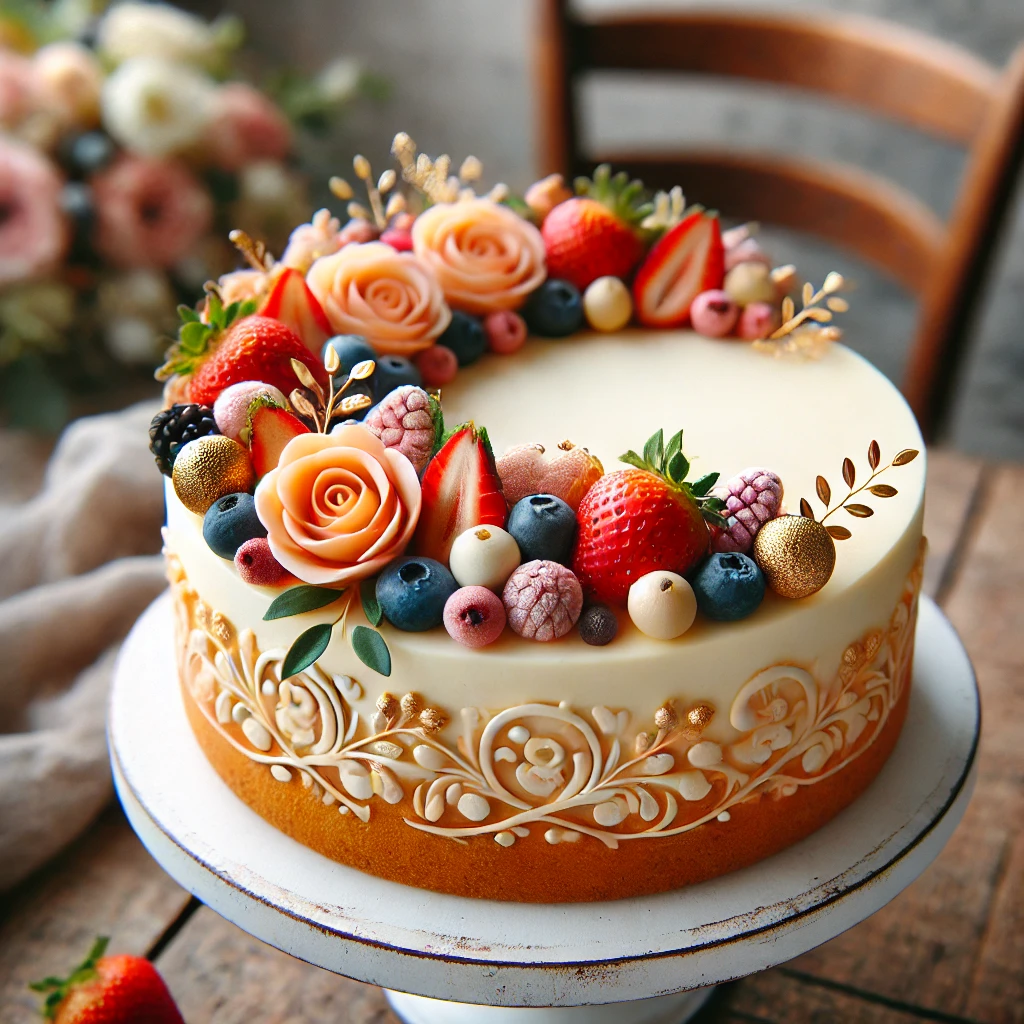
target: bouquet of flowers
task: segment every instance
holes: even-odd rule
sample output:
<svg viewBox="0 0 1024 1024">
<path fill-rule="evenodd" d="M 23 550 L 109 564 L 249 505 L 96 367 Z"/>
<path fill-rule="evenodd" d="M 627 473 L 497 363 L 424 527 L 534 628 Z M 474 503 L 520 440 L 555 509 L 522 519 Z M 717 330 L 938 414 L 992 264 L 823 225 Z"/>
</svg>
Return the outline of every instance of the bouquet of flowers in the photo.
<svg viewBox="0 0 1024 1024">
<path fill-rule="evenodd" d="M 58 0 L 54 3 L 0 2 L 0 415 L 16 424 L 54 429 L 66 418 L 68 390 L 86 391 L 129 383 L 155 364 L 165 334 L 174 327 L 178 301 L 192 301 L 204 282 L 231 268 L 236 256 L 226 241 L 227 227 L 239 227 L 268 246 L 283 245 L 291 226 L 309 216 L 305 182 L 294 166 L 298 129 L 323 128 L 346 103 L 377 86 L 352 59 L 341 58 L 310 79 L 281 72 L 272 84 L 274 98 L 236 74 L 243 27 L 233 17 L 207 22 L 167 4 L 128 1 L 97 10 L 95 0 Z"/>
</svg>

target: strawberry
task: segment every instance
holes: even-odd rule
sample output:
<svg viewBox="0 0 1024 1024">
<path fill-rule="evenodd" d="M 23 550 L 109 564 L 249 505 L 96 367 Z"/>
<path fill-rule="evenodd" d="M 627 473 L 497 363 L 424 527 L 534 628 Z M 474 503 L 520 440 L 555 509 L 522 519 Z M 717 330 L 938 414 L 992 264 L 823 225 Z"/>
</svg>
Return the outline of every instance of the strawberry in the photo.
<svg viewBox="0 0 1024 1024">
<path fill-rule="evenodd" d="M 582 292 L 597 278 L 605 276 L 626 278 L 643 258 L 645 245 L 638 225 L 652 210 L 651 204 L 643 202 L 643 186 L 638 180 L 630 181 L 624 171 L 612 176 L 609 165 L 604 164 L 595 169 L 593 181 L 580 177 L 575 183 L 578 196 L 558 204 L 544 217 L 541 232 L 545 245 L 548 277 L 570 281 Z"/>
<path fill-rule="evenodd" d="M 310 352 L 319 355 L 325 343 L 334 333 L 319 302 L 308 287 L 302 274 L 294 268 L 286 268 L 280 272 L 272 289 L 258 311 L 259 315 L 277 320 L 292 329 L 299 337 Z"/>
<path fill-rule="evenodd" d="M 428 464 L 421 481 L 422 507 L 414 544 L 417 553 L 437 560 L 446 565 L 453 540 L 470 527 L 481 525 L 504 527 L 507 509 L 488 436 L 485 429 L 478 429 L 471 422 L 455 429 Z"/>
<path fill-rule="evenodd" d="M 683 326 L 688 322 L 692 300 L 701 292 L 721 288 L 724 280 L 724 253 L 718 216 L 696 207 L 665 234 L 652 248 L 637 273 L 633 286 L 635 313 L 638 321 L 645 326 L 663 328 Z"/>
<path fill-rule="evenodd" d="M 253 466 L 258 478 L 278 466 L 281 453 L 290 440 L 301 434 L 310 432 L 308 427 L 293 414 L 275 403 L 266 396 L 260 396 L 249 406 L 246 434 Z"/>
<path fill-rule="evenodd" d="M 178 340 L 168 353 L 167 362 L 156 372 L 159 380 L 176 375 L 186 377 L 188 401 L 211 406 L 222 390 L 235 383 L 252 380 L 273 385 L 287 395 L 301 384 L 291 365 L 292 358 L 302 362 L 321 386 L 327 386 L 327 373 L 317 357 L 309 351 L 298 336 L 285 324 L 267 317 L 251 314 L 251 304 L 233 304 L 225 310 L 216 295 L 210 294 L 207 304 L 207 322 L 202 322 L 192 310 L 180 306 L 183 321 Z"/>
<path fill-rule="evenodd" d="M 96 942 L 86 960 L 66 979 L 49 977 L 31 986 L 32 990 L 47 993 L 43 1009 L 44 1016 L 55 1024 L 183 1024 L 183 1019 L 163 980 L 150 962 L 144 958 L 126 955 L 104 956 L 108 940 L 100 937 Z"/>
<path fill-rule="evenodd" d="M 661 429 L 645 445 L 643 457 L 631 451 L 621 457 L 631 468 L 607 474 L 599 479 L 583 498 L 577 514 L 578 532 L 572 567 L 588 595 L 602 602 L 624 605 L 631 585 L 642 576 L 660 569 L 684 575 L 708 553 L 710 540 L 708 521 L 719 527 L 725 524 L 719 513 L 724 506 L 719 499 L 707 496 L 719 475 L 711 472 L 691 484 L 684 482 L 690 464 L 681 451 L 682 430 L 665 445 Z"/>
</svg>

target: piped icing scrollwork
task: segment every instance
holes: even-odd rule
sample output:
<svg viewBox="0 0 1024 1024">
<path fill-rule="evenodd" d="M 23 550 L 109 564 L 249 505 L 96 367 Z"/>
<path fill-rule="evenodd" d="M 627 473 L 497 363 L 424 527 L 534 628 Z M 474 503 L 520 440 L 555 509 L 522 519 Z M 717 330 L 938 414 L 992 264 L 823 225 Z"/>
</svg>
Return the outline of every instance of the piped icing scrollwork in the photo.
<svg viewBox="0 0 1024 1024">
<path fill-rule="evenodd" d="M 487 835 L 506 848 L 537 830 L 550 845 L 593 837 L 614 850 L 622 841 L 674 836 L 718 819 L 724 822 L 738 803 L 763 796 L 783 799 L 842 770 L 874 743 L 909 683 L 922 559 L 917 560 L 887 625 L 848 645 L 833 679 L 821 681 L 804 665 L 772 665 L 758 672 L 741 688 L 727 714 L 739 737 L 725 745 L 703 735 L 716 710 L 705 703 L 664 702 L 646 723 L 631 722 L 629 713 L 602 706 L 587 709 L 537 702 L 498 710 L 464 707 L 453 715 L 417 694 L 383 694 L 371 705 L 358 681 L 312 665 L 288 679 L 281 678 L 284 649 L 259 650 L 252 630 L 239 630 L 201 601 L 174 555 L 168 559 L 177 618 L 180 674 L 193 700 L 222 739 L 284 783 L 298 782 L 324 803 L 368 822 L 374 799 L 401 806 L 408 826 L 457 841 Z"/>
</svg>

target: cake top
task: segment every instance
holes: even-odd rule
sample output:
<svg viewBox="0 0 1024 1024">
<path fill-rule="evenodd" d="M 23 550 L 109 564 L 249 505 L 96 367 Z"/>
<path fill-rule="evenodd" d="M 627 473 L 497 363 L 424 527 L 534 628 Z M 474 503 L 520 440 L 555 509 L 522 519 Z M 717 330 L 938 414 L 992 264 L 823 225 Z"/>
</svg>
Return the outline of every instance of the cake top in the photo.
<svg viewBox="0 0 1024 1024">
<path fill-rule="evenodd" d="M 211 284 L 197 309 L 182 309 L 182 328 L 162 370 L 168 407 L 152 421 L 151 448 L 181 503 L 199 517 L 208 546 L 270 600 L 267 619 L 332 606 L 344 631 L 350 608 L 360 603 L 365 620 L 348 633 L 359 658 L 387 676 L 391 654 L 377 627 L 384 618 L 401 631 L 441 631 L 470 648 L 490 645 L 508 629 L 524 641 L 556 641 L 574 632 L 595 647 L 614 641 L 624 608 L 639 631 L 656 640 L 679 641 L 697 619 L 730 622 L 757 615 L 767 589 L 794 601 L 813 595 L 834 577 L 838 586 L 866 572 L 888 536 L 906 528 L 906 512 L 884 525 L 859 523 L 897 495 L 898 473 L 917 456 L 918 430 L 901 400 L 859 410 L 852 402 L 884 385 L 878 373 L 840 347 L 832 316 L 846 309 L 840 275 L 798 289 L 793 267 L 773 268 L 747 225 L 722 232 L 717 214 L 686 204 L 680 189 L 650 197 L 641 183 L 603 167 L 568 190 L 558 175 L 539 181 L 519 199 L 502 186 L 477 196 L 480 163 L 471 158 L 452 176 L 448 157 L 430 160 L 403 134 L 393 145 L 398 167 L 375 179 L 365 158 L 353 161 L 368 198 L 358 203 L 348 182 L 332 179 L 332 192 L 350 203 L 344 228 L 325 209 L 295 231 L 280 261 L 243 234 L 232 237 L 251 265 Z M 282 667 L 286 677 L 312 664 L 331 642 L 331 623 L 298 634 Z M 861 528 L 875 528 L 875 545 L 850 540 Z M 907 480 L 918 499 L 922 477 L 916 470 Z M 795 421 L 808 435 L 792 444 Z"/>
</svg>

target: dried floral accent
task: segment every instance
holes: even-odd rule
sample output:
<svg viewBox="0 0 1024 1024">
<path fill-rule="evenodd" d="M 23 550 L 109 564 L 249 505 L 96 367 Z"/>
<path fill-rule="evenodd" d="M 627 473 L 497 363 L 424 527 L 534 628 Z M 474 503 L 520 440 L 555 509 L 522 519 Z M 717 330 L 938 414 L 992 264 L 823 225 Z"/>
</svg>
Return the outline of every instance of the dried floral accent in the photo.
<svg viewBox="0 0 1024 1024">
<path fill-rule="evenodd" d="M 275 260 L 268 250 L 264 242 L 254 239 L 244 231 L 236 229 L 229 232 L 229 239 L 235 247 L 250 265 L 252 269 L 265 273 L 273 268 L 275 264 Z"/>
<path fill-rule="evenodd" d="M 451 158 L 445 153 L 433 159 L 422 153 L 418 154 L 416 144 L 407 133 L 401 132 L 394 137 L 391 151 L 400 165 L 402 179 L 431 203 L 451 203 L 463 198 L 473 198 L 477 195 L 472 185 L 482 177 L 482 164 L 476 157 L 470 156 L 464 160 L 457 174 L 451 174 Z M 509 195 L 508 187 L 503 184 L 496 184 L 485 197 L 496 203 L 504 201 Z"/>
<path fill-rule="evenodd" d="M 669 192 L 659 191 L 654 195 L 652 202 L 653 210 L 642 219 L 639 226 L 645 231 L 660 234 L 672 228 L 682 220 L 686 212 L 686 201 L 681 187 L 675 186 Z"/>
<path fill-rule="evenodd" d="M 371 376 L 375 369 L 375 361 L 365 360 L 355 365 L 340 386 L 336 388 L 335 375 L 340 365 L 339 357 L 333 347 L 327 347 L 323 365 L 329 377 L 328 391 L 324 391 L 304 364 L 295 358 L 291 360 L 292 369 L 302 384 L 314 397 L 315 403 L 300 389 L 294 389 L 288 399 L 299 414 L 312 420 L 317 433 L 329 433 L 331 421 L 337 416 L 348 417 L 372 404 L 370 396 L 360 393 L 344 397 L 344 393 L 354 381 L 363 380 Z"/>
<path fill-rule="evenodd" d="M 787 295 L 782 301 L 782 325 L 766 339 L 753 342 L 756 348 L 776 354 L 798 354 L 814 358 L 820 356 L 828 344 L 841 338 L 843 332 L 832 324 L 833 314 L 848 311 L 848 301 L 836 294 L 846 284 L 841 274 L 834 271 L 827 275 L 821 288 L 817 292 L 809 282 L 804 284 L 801 296 L 801 309 L 797 311 L 793 299 Z M 777 286 L 792 279 L 794 268 L 787 266 L 772 270 L 772 279 Z"/>
<path fill-rule="evenodd" d="M 906 465 L 916 458 L 920 451 L 913 449 L 904 449 L 897 453 L 889 464 L 881 466 L 881 452 L 877 441 L 873 440 L 869 444 L 867 457 L 871 475 L 861 487 L 856 487 L 856 468 L 852 458 L 844 458 L 841 469 L 842 478 L 848 489 L 848 495 L 831 508 L 832 492 L 829 483 L 822 474 L 816 477 L 815 488 L 817 497 L 826 510 L 819 521 L 822 523 L 842 507 L 854 518 L 870 518 L 874 513 L 874 508 L 862 503 L 850 500 L 865 491 L 878 498 L 891 498 L 898 494 L 897 488 L 885 483 L 875 483 L 876 478 L 889 469 Z M 852 535 L 848 528 L 835 524 L 830 524 L 825 529 L 834 540 L 848 540 Z M 800 515 L 811 519 L 815 518 L 811 504 L 806 498 L 800 498 Z"/>
<path fill-rule="evenodd" d="M 353 169 L 357 178 L 363 182 L 367 195 L 368 207 L 354 200 L 354 190 L 346 179 L 334 175 L 329 181 L 329 189 L 339 199 L 348 202 L 347 211 L 351 218 L 368 222 L 381 231 L 387 228 L 389 219 L 406 209 L 405 197 L 394 191 L 397 181 L 397 173 L 392 169 L 385 170 L 374 184 L 371 164 L 363 155 L 356 155 L 353 159 Z"/>
</svg>

